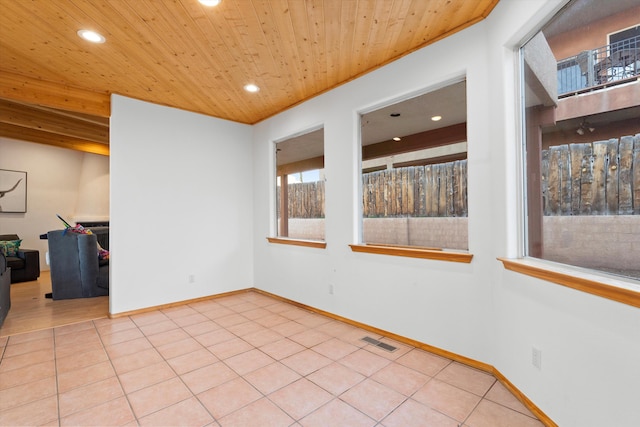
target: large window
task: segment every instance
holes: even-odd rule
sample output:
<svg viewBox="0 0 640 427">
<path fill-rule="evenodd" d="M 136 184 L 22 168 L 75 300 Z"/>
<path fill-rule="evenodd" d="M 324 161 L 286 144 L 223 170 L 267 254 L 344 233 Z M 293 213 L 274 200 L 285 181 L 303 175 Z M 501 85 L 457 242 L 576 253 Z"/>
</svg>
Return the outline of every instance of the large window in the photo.
<svg viewBox="0 0 640 427">
<path fill-rule="evenodd" d="M 608 2 L 604 8 L 600 0 L 570 1 L 545 27 L 521 48 L 524 103 L 527 236 L 526 252 L 528 256 L 640 279 L 640 103 L 638 74 L 640 59 L 636 43 L 637 34 L 626 29 L 637 28 L 639 2 Z M 569 70 L 577 76 L 575 87 L 566 83 Z"/>
<path fill-rule="evenodd" d="M 276 143 L 276 198 L 277 236 L 294 239 L 325 241 L 324 219 L 324 202 L 325 198 L 324 171 L 324 129 L 318 129 L 280 141 Z"/>
<path fill-rule="evenodd" d="M 368 244 L 406 246 L 440 249 L 468 250 L 467 225 L 466 100 L 466 82 L 463 80 L 429 92 L 361 115 L 362 174 L 362 242 Z"/>
</svg>

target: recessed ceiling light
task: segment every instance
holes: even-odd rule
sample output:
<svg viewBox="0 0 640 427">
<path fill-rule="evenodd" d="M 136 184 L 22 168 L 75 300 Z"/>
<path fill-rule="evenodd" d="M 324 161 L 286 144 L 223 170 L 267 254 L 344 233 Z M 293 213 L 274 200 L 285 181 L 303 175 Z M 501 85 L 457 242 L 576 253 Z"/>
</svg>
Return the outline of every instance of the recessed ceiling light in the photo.
<svg viewBox="0 0 640 427">
<path fill-rule="evenodd" d="M 98 33 L 94 31 L 88 30 L 79 30 L 77 33 L 79 37 L 80 37 L 87 41 L 94 43 L 103 43 L 106 41 L 105 37 Z"/>
<path fill-rule="evenodd" d="M 442 119 L 442 116 L 436 115 L 437 116 L 432 116 L 431 119 L 433 121 L 438 121 Z"/>
<path fill-rule="evenodd" d="M 220 4 L 221 0 L 199 0 L 200 3 L 205 6 L 211 7 L 216 6 L 219 4 Z"/>
<path fill-rule="evenodd" d="M 260 89 L 257 85 L 253 84 L 248 84 L 244 86 L 244 88 L 246 91 L 254 93 L 259 91 Z"/>
<path fill-rule="evenodd" d="M 401 140 L 401 138 L 399 137 L 394 137 L 393 140 L 397 142 Z"/>
</svg>

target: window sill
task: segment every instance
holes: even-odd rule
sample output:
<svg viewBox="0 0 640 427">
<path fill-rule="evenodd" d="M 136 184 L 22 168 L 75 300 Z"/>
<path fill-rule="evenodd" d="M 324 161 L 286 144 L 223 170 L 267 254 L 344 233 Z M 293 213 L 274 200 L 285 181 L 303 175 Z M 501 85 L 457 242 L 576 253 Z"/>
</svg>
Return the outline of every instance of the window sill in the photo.
<svg viewBox="0 0 640 427">
<path fill-rule="evenodd" d="M 474 255 L 464 252 L 452 252 L 439 249 L 428 249 L 415 247 L 384 245 L 374 245 L 370 244 L 360 245 L 353 244 L 349 245 L 353 252 L 369 253 L 385 255 L 427 259 L 465 263 L 470 263 Z"/>
<path fill-rule="evenodd" d="M 310 247 L 324 249 L 326 248 L 326 242 L 318 241 L 306 240 L 285 238 L 277 237 L 279 238 L 271 237 L 267 237 L 267 239 L 270 243 L 290 245 L 299 246 Z"/>
<path fill-rule="evenodd" d="M 631 279 L 620 278 L 604 273 L 598 273 L 588 270 L 556 263 L 529 258 L 510 259 L 498 258 L 503 264 L 505 269 L 554 283 L 625 304 L 640 308 L 640 285 Z"/>
</svg>

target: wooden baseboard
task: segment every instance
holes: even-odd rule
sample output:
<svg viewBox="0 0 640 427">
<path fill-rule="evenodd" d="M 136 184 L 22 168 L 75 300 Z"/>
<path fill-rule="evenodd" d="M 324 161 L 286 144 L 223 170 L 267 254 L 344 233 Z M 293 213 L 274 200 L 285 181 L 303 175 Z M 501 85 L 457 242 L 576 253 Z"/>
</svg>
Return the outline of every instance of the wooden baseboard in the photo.
<svg viewBox="0 0 640 427">
<path fill-rule="evenodd" d="M 253 288 L 245 288 L 247 289 L 238 290 L 202 297 L 171 303 L 148 307 L 125 312 L 113 313 L 109 313 L 108 317 L 112 319 L 123 317 L 136 315 L 154 311 L 166 309 L 200 302 L 205 301 L 212 300 L 234 295 L 250 292 L 256 290 Z"/>
<path fill-rule="evenodd" d="M 552 420 L 542 411 L 525 395 L 514 385 L 497 369 L 493 368 L 492 372 L 495 377 L 522 403 L 547 427 L 558 427 L 556 423 Z"/>
</svg>

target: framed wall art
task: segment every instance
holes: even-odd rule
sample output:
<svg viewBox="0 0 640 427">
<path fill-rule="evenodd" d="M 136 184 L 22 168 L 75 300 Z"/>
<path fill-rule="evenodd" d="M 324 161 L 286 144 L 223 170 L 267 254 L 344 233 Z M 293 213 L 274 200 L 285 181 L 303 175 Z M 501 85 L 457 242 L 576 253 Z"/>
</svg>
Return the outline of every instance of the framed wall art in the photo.
<svg viewBox="0 0 640 427">
<path fill-rule="evenodd" d="M 0 169 L 0 213 L 26 213 L 27 207 L 27 172 Z"/>
</svg>

